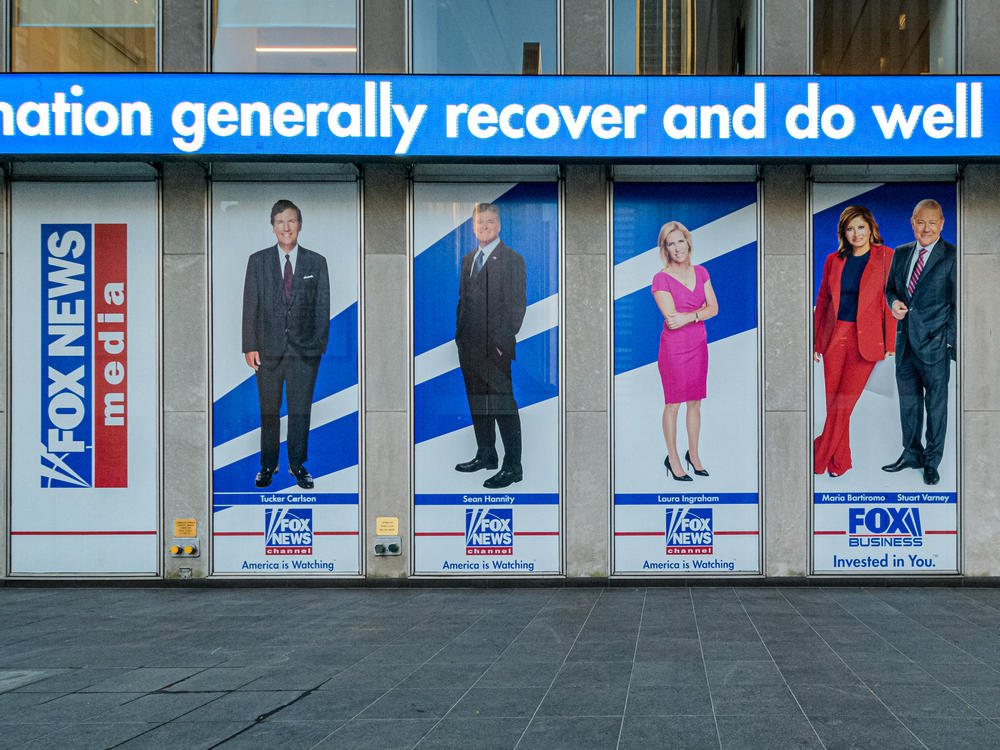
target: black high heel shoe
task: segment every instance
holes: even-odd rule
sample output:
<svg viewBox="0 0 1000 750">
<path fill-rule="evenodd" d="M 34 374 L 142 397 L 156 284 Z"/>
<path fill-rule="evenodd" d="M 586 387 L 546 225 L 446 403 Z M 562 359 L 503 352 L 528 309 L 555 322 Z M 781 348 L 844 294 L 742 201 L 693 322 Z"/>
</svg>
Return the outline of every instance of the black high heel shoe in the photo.
<svg viewBox="0 0 1000 750">
<path fill-rule="evenodd" d="M 685 459 L 688 465 L 693 471 L 696 475 L 705 477 L 709 476 L 709 472 L 704 469 L 699 470 L 694 468 L 692 462 L 690 458 L 689 449 L 685 454 Z"/>
<path fill-rule="evenodd" d="M 669 455 L 664 459 L 664 464 L 667 470 L 674 480 L 679 481 L 693 481 L 692 477 L 686 474 L 680 475 L 676 475 L 673 471 L 669 461 Z"/>
</svg>

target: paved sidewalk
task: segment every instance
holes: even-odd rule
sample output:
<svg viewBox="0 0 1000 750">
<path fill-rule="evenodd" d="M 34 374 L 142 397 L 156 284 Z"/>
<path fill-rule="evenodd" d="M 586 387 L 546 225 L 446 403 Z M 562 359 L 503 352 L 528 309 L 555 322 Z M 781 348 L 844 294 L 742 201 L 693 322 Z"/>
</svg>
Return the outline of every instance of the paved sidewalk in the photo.
<svg viewBox="0 0 1000 750">
<path fill-rule="evenodd" d="M 1000 590 L 983 588 L 718 588 L 514 588 L 426 589 L 246 588 L 0 588 L 0 748 L 411 748 L 874 748 L 1000 748 Z"/>
</svg>

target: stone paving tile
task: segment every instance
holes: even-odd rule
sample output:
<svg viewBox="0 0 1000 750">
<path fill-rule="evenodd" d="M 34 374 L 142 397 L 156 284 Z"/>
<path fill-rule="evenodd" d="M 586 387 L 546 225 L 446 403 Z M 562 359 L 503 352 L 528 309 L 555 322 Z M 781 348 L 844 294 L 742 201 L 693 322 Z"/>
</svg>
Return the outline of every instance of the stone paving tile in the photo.
<svg viewBox="0 0 1000 750">
<path fill-rule="evenodd" d="M 228 750 L 273 750 L 277 748 L 311 748 L 330 735 L 346 722 L 342 721 L 279 721 L 268 719 L 252 725 L 233 735 L 220 746 Z"/>
<path fill-rule="evenodd" d="M 529 721 L 528 717 L 520 718 L 494 718 L 490 717 L 456 718 L 449 716 L 439 722 L 415 747 L 430 750 L 467 750 L 472 747 L 478 750 L 508 750 L 515 747 Z"/>
<path fill-rule="evenodd" d="M 864 748 L 879 748 L 883 750 L 918 750 L 924 747 L 914 734 L 902 723 L 892 718 L 875 721 L 862 720 L 855 716 L 824 716 L 811 718 L 811 723 L 827 750 L 860 750 Z"/>
<path fill-rule="evenodd" d="M 545 688 L 537 687 L 499 688 L 478 686 L 470 689 L 449 712 L 448 718 L 473 718 L 477 716 L 507 718 L 530 717 L 534 714 L 546 692 Z"/>
<path fill-rule="evenodd" d="M 905 720 L 907 725 L 930 750 L 983 750 L 1000 747 L 1000 726 L 985 719 L 912 718 Z"/>
<path fill-rule="evenodd" d="M 195 750 L 206 749 L 214 746 L 241 731 L 247 725 L 239 722 L 210 722 L 172 722 L 161 725 L 124 743 L 121 747 L 128 750 L 161 750 L 174 747 Z"/>
<path fill-rule="evenodd" d="M 775 716 L 718 716 L 717 721 L 722 750 L 746 750 L 750 748 L 779 748 L 783 750 L 822 750 L 823 745 L 813 728 L 801 713 Z"/>
<path fill-rule="evenodd" d="M 410 749 L 438 723 L 438 719 L 396 719 L 384 720 L 356 719 L 342 725 L 312 746 L 317 750 L 370 750 L 374 748 L 390 750 Z M 284 740 L 280 736 L 273 734 L 275 740 Z M 223 747 L 229 750 L 229 742 Z M 282 746 L 273 744 L 270 748 Z"/>
<path fill-rule="evenodd" d="M 645 716 L 627 715 L 622 727 L 619 747 L 623 750 L 649 750 L 653 748 L 683 748 L 687 750 L 719 750 L 719 739 L 714 718 L 710 716 L 706 717 L 682 717 Z"/>
<path fill-rule="evenodd" d="M 112 676 L 84 688 L 80 692 L 150 692 L 162 689 L 186 679 L 196 673 L 203 670 L 186 668 L 173 669 L 165 668 L 139 668 Z"/>
<path fill-rule="evenodd" d="M 47 748 L 109 748 L 123 743 L 156 727 L 155 723 L 108 722 L 100 723 L 59 725 L 56 729 L 35 740 L 20 746 L 28 750 Z"/>
<path fill-rule="evenodd" d="M 606 748 L 616 748 L 620 733 L 622 721 L 620 717 L 564 717 L 536 716 L 529 724 L 517 746 L 518 750 L 552 750 L 556 748 L 586 748 L 590 750 L 602 750 Z"/>
</svg>

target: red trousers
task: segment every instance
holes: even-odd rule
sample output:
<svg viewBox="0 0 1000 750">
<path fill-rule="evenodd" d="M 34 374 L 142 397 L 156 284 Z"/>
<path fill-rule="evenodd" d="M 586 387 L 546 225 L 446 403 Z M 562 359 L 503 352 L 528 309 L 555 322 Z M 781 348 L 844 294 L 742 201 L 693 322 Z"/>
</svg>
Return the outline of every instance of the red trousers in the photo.
<svg viewBox="0 0 1000 750">
<path fill-rule="evenodd" d="M 840 475 L 852 468 L 850 444 L 850 417 L 876 363 L 862 359 L 859 350 L 856 323 L 838 320 L 823 358 L 826 399 L 826 418 L 822 434 L 814 440 L 814 472 L 820 474 L 828 471 Z"/>
</svg>

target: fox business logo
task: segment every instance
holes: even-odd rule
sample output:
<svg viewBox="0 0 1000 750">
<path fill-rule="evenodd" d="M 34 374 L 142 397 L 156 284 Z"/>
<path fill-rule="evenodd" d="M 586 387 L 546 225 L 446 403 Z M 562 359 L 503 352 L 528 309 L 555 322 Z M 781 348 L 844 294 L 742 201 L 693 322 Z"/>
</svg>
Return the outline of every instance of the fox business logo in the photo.
<svg viewBox="0 0 1000 750">
<path fill-rule="evenodd" d="M 313 542 L 312 523 L 312 509 L 288 508 L 265 508 L 265 555 L 311 555 Z"/>
<path fill-rule="evenodd" d="M 513 508 L 466 508 L 466 555 L 513 555 Z"/>
<path fill-rule="evenodd" d="M 867 509 L 863 507 L 850 507 L 848 511 L 848 539 L 850 547 L 922 547 L 922 527 L 918 507 L 878 507 Z"/>
<path fill-rule="evenodd" d="M 711 508 L 670 508 L 666 510 L 666 555 L 684 554 L 713 554 L 713 512 Z"/>
</svg>

